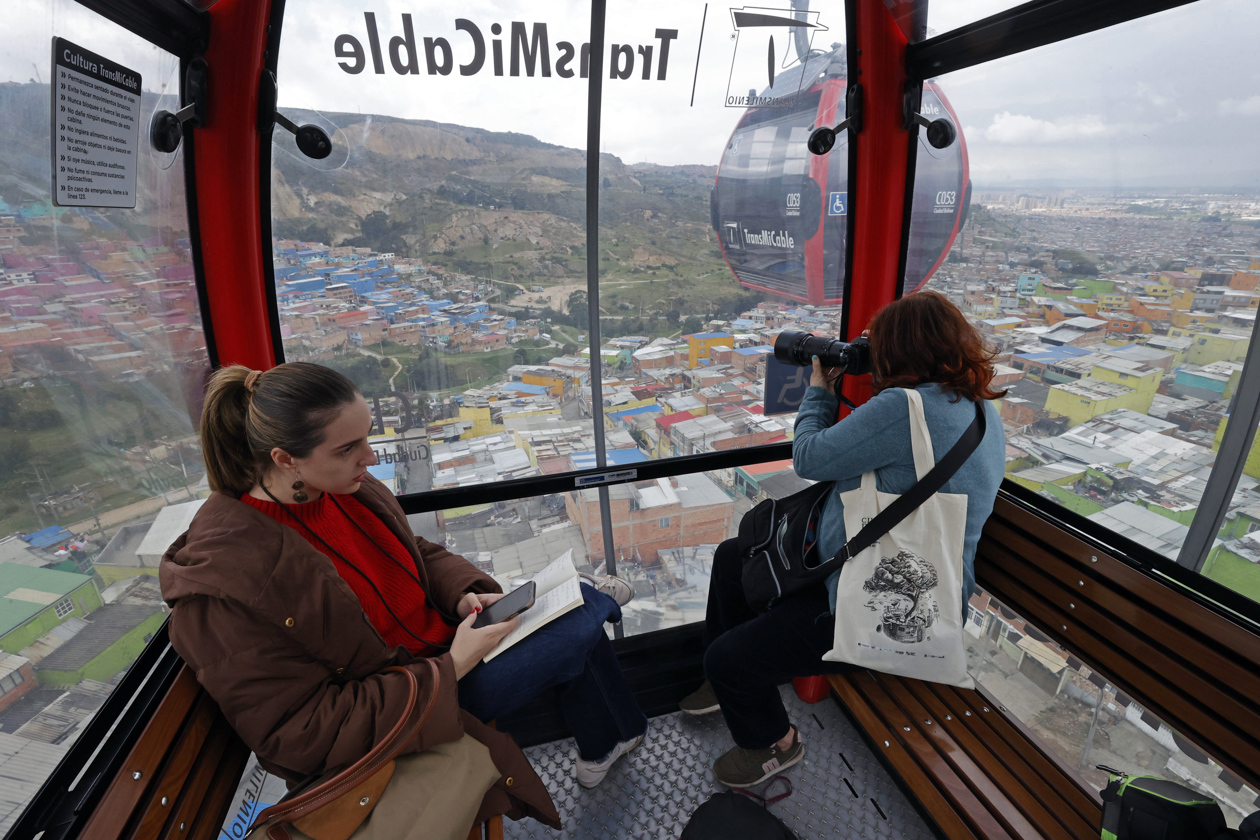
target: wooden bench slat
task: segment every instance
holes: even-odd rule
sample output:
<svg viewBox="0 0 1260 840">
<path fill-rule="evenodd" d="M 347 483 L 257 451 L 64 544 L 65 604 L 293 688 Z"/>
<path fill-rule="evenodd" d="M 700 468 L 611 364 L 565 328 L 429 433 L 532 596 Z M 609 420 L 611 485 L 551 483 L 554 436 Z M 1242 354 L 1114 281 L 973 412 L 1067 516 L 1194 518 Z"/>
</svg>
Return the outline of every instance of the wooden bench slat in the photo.
<svg viewBox="0 0 1260 840">
<path fill-rule="evenodd" d="M 929 814 L 947 840 L 981 840 L 980 836 L 962 818 L 936 786 L 933 781 L 904 747 L 899 737 L 890 730 L 868 704 L 853 684 L 849 674 L 833 674 L 828 677 L 829 683 L 869 738 L 874 741 L 876 748 L 889 762 L 924 810 Z"/>
<path fill-rule="evenodd" d="M 986 573 L 995 586 L 995 593 L 1008 592 L 1014 595 L 1023 616 L 1042 626 L 1067 627 L 1066 631 L 1059 631 L 1073 649 L 1083 655 L 1093 650 L 1092 660 L 1109 676 L 1119 681 L 1165 721 L 1188 736 L 1215 757 L 1230 756 L 1243 765 L 1229 767 L 1244 778 L 1260 779 L 1260 751 L 1249 740 L 1225 725 L 1212 709 L 1201 707 L 1181 693 L 1174 674 L 1159 675 L 1135 663 L 1120 648 L 1098 646 L 1089 629 L 1080 624 L 1075 616 L 1070 617 L 1029 587 L 1000 569 L 992 567 Z"/>
<path fill-rule="evenodd" d="M 1136 632 L 1156 641 L 1183 661 L 1242 698 L 1260 696 L 1260 669 L 1223 653 L 1219 641 L 1186 633 L 1170 634 L 1168 625 L 1159 617 L 1140 607 L 1127 592 L 1118 592 L 1087 574 L 1076 574 L 1064 564 L 1036 564 L 1029 561 L 1032 552 L 1045 550 L 1032 542 L 1008 523 L 996 522 L 991 527 L 995 540 L 982 542 L 987 556 L 992 552 L 1004 559 L 1016 558 L 1024 565 L 1034 566 L 1041 573 L 1055 580 L 1074 597 L 1074 602 L 1083 601 L 1111 614 L 1116 620 L 1126 623 Z"/>
<path fill-rule="evenodd" d="M 990 840 L 1013 840 L 1014 836 L 986 803 L 982 801 L 947 758 L 938 751 L 938 743 L 919 732 L 871 672 L 858 674 L 853 681 L 855 687 L 874 711 L 878 714 L 963 818 L 982 836 Z"/>
<path fill-rule="evenodd" d="M 878 673 L 876 680 L 907 720 L 916 735 L 927 740 L 950 765 L 954 772 L 998 821 L 1015 837 L 1054 840 L 1073 840 L 1022 785 L 1004 783 L 1012 780 L 995 777 L 994 772 L 1003 772 L 1002 766 L 988 767 L 978 762 L 966 745 L 943 729 L 936 715 L 928 710 L 901 679 Z M 1029 810 L 1037 810 L 1036 818 L 1029 816 Z"/>
<path fill-rule="evenodd" d="M 131 821 L 137 805 L 150 787 L 171 745 L 201 690 L 191 670 L 186 666 L 180 670 L 152 718 L 145 727 L 118 774 L 112 781 L 81 833 L 80 840 L 118 840 Z M 133 773 L 141 773 L 141 779 L 133 779 Z"/>
<path fill-rule="evenodd" d="M 174 742 L 166 761 L 158 772 L 158 777 L 138 809 L 139 818 L 130 834 L 126 835 L 127 840 L 157 840 L 171 813 L 211 729 L 220 709 L 204 690 L 200 695 L 181 732 Z"/>
<path fill-rule="evenodd" d="M 214 779 L 219 762 L 229 747 L 231 739 L 237 737 L 219 713 L 215 718 L 211 730 L 180 794 L 175 807 L 160 836 L 160 840 L 183 840 L 187 834 L 187 829 L 201 809 L 202 802 Z"/>
<path fill-rule="evenodd" d="M 986 704 L 991 708 L 1001 708 L 990 698 L 985 698 L 980 689 L 971 693 L 936 684 L 924 684 L 926 688 L 938 696 L 957 722 L 973 731 L 983 744 L 994 752 L 1018 778 L 1039 780 L 1046 787 L 1056 791 L 1066 807 L 1071 809 L 1078 820 L 1092 827 L 1100 823 L 1101 803 L 1095 791 L 1092 796 L 1072 769 L 1039 744 L 1036 734 L 1022 726 L 1022 722 L 1003 714 L 985 715 L 981 710 Z M 1059 815 L 1064 819 L 1071 819 L 1066 815 Z"/>
<path fill-rule="evenodd" d="M 1024 509 L 1009 499 L 999 495 L 986 529 L 1009 523 L 1037 539 L 1045 546 L 1052 546 L 1057 555 L 1082 571 L 1103 578 L 1147 609 L 1157 609 L 1166 615 L 1170 621 L 1193 629 L 1204 638 L 1213 640 L 1224 649 L 1247 663 L 1245 667 L 1253 673 L 1260 672 L 1260 637 L 1223 616 L 1192 600 L 1143 572 L 1090 545 L 1066 530 Z M 1091 562 L 1089 557 L 1098 557 L 1097 562 Z M 986 542 L 986 537 L 982 536 L 981 545 Z"/>
<path fill-rule="evenodd" d="M 187 840 L 216 840 L 222 831 L 225 819 L 234 802 L 237 787 L 250 757 L 250 750 L 233 731 L 225 751 L 218 763 L 213 779 L 197 813 L 187 833 Z"/>
<path fill-rule="evenodd" d="M 1021 810 L 1043 835 L 1071 840 L 1083 840 L 1096 832 L 1091 825 L 1077 815 L 1061 796 L 1059 787 L 1048 784 L 1024 762 L 1013 756 L 1005 743 L 995 737 L 991 744 L 969 727 L 970 717 L 956 718 L 953 711 L 933 689 L 937 687 L 917 680 L 901 680 L 901 688 L 920 702 L 934 725 L 963 748 L 971 758 Z M 940 686 L 957 694 L 963 691 Z"/>
<path fill-rule="evenodd" d="M 1151 643 L 1148 639 L 1124 626 L 1083 598 L 1075 597 L 1076 593 L 1034 567 L 1021 562 L 1018 557 L 1000 548 L 994 550 L 994 556 L 986 556 L 986 562 L 994 562 L 997 556 L 1003 559 L 997 565 L 1012 578 L 1017 569 L 1021 581 L 1029 591 L 1035 591 L 1042 600 L 1067 611 L 1077 625 L 1087 628 L 1094 642 L 1076 651 L 1090 660 L 1119 650 L 1143 662 L 1146 669 L 1162 676 L 1174 687 L 1194 686 L 1194 698 L 1201 708 L 1211 709 L 1214 715 L 1227 722 L 1237 736 L 1256 743 L 1247 733 L 1260 733 L 1260 708 L 1253 702 L 1242 701 L 1212 670 L 1202 668 Z M 1256 682 L 1257 695 L 1260 695 L 1260 679 L 1251 678 Z"/>
</svg>

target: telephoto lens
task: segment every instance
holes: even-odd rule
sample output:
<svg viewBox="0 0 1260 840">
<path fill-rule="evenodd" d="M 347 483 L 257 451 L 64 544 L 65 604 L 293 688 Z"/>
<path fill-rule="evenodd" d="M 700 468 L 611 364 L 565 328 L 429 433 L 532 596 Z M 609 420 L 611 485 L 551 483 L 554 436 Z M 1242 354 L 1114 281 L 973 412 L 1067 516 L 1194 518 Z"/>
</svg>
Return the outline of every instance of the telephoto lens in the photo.
<svg viewBox="0 0 1260 840">
<path fill-rule="evenodd" d="M 870 372 L 870 356 L 868 339 L 860 338 L 850 343 L 834 339 L 816 336 L 810 333 L 801 331 L 782 331 L 776 338 L 774 345 L 774 357 L 782 363 L 797 366 L 807 367 L 812 365 L 812 357 L 817 355 L 823 368 L 842 368 L 844 373 L 858 375 Z"/>
</svg>

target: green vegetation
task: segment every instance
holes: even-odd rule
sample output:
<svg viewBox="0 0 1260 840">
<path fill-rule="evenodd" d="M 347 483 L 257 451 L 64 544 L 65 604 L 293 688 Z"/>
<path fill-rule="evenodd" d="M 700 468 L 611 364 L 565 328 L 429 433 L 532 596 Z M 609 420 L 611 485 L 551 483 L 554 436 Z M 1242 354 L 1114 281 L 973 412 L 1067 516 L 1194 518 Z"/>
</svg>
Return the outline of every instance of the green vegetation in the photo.
<svg viewBox="0 0 1260 840">
<path fill-rule="evenodd" d="M 1260 572 L 1254 564 L 1219 547 L 1205 566 L 1203 573 L 1218 582 L 1255 600 L 1260 601 Z"/>
<path fill-rule="evenodd" d="M 1072 265 L 1066 270 L 1062 271 L 1066 274 L 1084 276 L 1096 276 L 1098 272 L 1098 265 L 1090 255 L 1074 249 L 1059 249 L 1054 252 L 1054 260 L 1059 261 L 1068 261 Z"/>
<path fill-rule="evenodd" d="M 101 512 L 184 485 L 183 474 L 164 464 L 145 464 L 137 471 L 123 456 L 124 449 L 164 437 L 181 438 L 194 434 L 178 378 L 170 373 L 132 382 L 115 382 L 85 371 L 68 376 L 46 376 L 34 381 L 34 387 L 0 389 L 0 533 L 29 532 L 52 522 L 35 514 L 32 500 L 76 486 L 92 486 L 102 496 L 95 509 Z M 91 509 L 85 508 L 60 518 L 65 525 L 91 517 Z M 61 359 L 54 366 L 63 370 L 74 366 Z M 49 348 L 46 352 L 55 355 L 60 348 Z"/>
<path fill-rule="evenodd" d="M 504 371 L 515 364 L 543 364 L 558 354 L 555 348 L 547 347 L 536 349 L 518 346 L 480 353 L 447 353 L 424 346 L 408 347 L 392 345 L 403 352 L 388 354 L 397 358 L 403 369 L 395 378 L 395 389 L 428 391 L 437 396 L 458 394 L 469 388 L 482 387 L 502 380 Z M 349 377 L 360 389 L 365 397 L 384 396 L 390 392 L 388 384 L 395 367 L 388 360 L 355 353 L 351 353 L 323 362 Z"/>
</svg>

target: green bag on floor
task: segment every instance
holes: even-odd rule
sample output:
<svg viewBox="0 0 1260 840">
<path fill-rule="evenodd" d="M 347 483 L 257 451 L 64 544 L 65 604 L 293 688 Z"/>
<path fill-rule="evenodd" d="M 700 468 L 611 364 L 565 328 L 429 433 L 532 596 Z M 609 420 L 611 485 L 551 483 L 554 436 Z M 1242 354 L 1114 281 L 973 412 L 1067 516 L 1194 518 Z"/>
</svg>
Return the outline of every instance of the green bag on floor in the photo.
<svg viewBox="0 0 1260 840">
<path fill-rule="evenodd" d="M 1100 767 L 1111 774 L 1110 784 L 1100 793 L 1104 803 L 1101 832 L 1102 840 L 1220 840 L 1239 836 L 1227 828 L 1223 812 L 1216 800 L 1175 782 L 1153 776 L 1129 776 L 1107 767 Z"/>
</svg>

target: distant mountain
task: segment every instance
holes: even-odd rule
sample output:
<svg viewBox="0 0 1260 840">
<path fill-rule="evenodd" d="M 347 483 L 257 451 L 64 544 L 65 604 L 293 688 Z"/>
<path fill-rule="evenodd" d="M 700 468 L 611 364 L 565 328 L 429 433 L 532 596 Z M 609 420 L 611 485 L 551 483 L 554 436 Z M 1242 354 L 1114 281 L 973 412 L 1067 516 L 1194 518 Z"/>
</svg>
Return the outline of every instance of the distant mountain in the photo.
<svg viewBox="0 0 1260 840">
<path fill-rule="evenodd" d="M 297 111 L 290 118 L 324 124 L 338 148 L 327 162 L 312 162 L 299 155 L 290 137 L 276 134 L 273 197 L 274 232 L 278 237 L 324 233 L 334 242 L 349 242 L 413 255 L 498 264 L 511 276 L 585 277 L 584 253 L 586 204 L 586 153 L 580 150 L 545 143 L 530 136 L 426 121 L 357 114 L 317 114 Z M 717 167 L 627 165 L 611 154 L 600 159 L 600 213 L 602 234 L 609 245 L 629 239 L 667 261 L 693 257 L 691 246 L 674 246 L 673 239 L 712 241 L 708 220 L 708 195 Z"/>
</svg>

